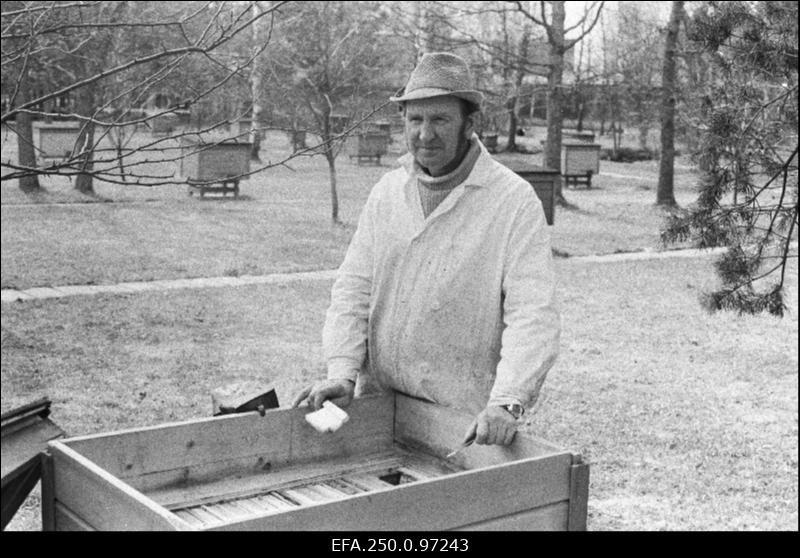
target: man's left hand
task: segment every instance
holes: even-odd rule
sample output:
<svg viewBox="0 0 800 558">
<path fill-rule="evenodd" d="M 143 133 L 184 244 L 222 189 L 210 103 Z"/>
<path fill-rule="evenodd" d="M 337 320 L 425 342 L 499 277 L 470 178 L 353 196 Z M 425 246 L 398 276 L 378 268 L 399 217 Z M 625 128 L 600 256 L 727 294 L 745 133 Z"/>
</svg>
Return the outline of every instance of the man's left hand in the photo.
<svg viewBox="0 0 800 558">
<path fill-rule="evenodd" d="M 508 445 L 513 441 L 517 428 L 517 421 L 512 414 L 502 407 L 498 406 L 487 406 L 475 419 L 467 433 L 467 439 L 473 431 L 475 434 L 475 443 L 486 445 Z"/>
</svg>

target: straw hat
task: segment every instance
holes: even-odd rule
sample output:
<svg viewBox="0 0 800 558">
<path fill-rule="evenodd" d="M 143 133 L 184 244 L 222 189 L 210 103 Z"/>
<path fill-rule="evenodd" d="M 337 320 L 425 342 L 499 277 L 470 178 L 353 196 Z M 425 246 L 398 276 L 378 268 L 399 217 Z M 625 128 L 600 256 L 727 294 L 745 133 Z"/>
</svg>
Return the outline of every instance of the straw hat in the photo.
<svg viewBox="0 0 800 558">
<path fill-rule="evenodd" d="M 391 101 L 402 103 L 408 101 L 447 95 L 455 96 L 466 100 L 480 108 L 484 95 L 475 89 L 471 72 L 465 60 L 459 56 L 449 53 L 425 53 L 413 71 L 406 86 L 393 97 L 389 97 Z"/>
</svg>

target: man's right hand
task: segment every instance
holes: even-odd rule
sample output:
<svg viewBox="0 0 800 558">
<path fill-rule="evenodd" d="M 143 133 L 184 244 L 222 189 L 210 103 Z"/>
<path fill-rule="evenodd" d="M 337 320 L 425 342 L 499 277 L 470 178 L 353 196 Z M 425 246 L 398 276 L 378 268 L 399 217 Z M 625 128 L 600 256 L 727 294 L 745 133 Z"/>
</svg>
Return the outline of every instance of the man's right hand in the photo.
<svg viewBox="0 0 800 558">
<path fill-rule="evenodd" d="M 292 407 L 299 407 L 305 400 L 315 411 L 321 408 L 324 401 L 329 400 L 336 405 L 340 407 L 347 407 L 354 397 L 355 383 L 349 380 L 343 379 L 336 380 L 326 379 L 315 383 L 311 386 L 305 388 L 297 395 L 292 404 Z"/>
</svg>

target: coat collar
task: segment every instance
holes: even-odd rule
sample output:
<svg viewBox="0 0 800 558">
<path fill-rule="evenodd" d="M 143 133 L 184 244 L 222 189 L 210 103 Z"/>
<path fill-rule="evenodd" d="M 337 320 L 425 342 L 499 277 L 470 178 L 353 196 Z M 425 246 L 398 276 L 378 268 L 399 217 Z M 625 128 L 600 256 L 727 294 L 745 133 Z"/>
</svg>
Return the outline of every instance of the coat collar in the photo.
<svg viewBox="0 0 800 558">
<path fill-rule="evenodd" d="M 492 182 L 490 177 L 497 163 L 482 143 L 475 133 L 471 139 L 476 142 L 480 150 L 480 154 L 472 170 L 462 184 L 466 186 L 485 188 L 490 186 Z M 403 167 L 409 177 L 415 173 L 414 168 L 414 161 L 412 153 L 407 153 L 398 159 L 398 163 Z"/>
</svg>

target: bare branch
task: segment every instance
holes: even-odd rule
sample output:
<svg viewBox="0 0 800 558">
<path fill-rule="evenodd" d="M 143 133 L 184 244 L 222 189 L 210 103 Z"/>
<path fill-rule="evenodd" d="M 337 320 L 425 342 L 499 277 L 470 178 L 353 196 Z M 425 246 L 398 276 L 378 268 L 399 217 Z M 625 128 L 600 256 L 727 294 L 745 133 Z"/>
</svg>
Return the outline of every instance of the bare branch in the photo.
<svg viewBox="0 0 800 558">
<path fill-rule="evenodd" d="M 76 90 L 93 84 L 103 79 L 141 65 L 165 58 L 173 57 L 193 53 L 206 54 L 218 48 L 231 40 L 251 24 L 281 7 L 286 2 L 279 2 L 267 10 L 254 16 L 249 20 L 232 29 L 228 34 L 222 35 L 206 46 L 201 46 L 197 43 L 192 45 L 170 49 L 137 58 L 100 72 L 81 80 L 31 100 L 6 112 L 0 118 L 0 123 L 8 120 L 21 110 L 33 107 L 51 99 L 59 97 Z"/>
</svg>

